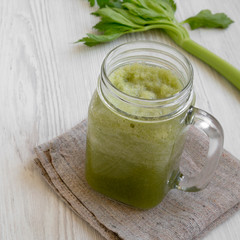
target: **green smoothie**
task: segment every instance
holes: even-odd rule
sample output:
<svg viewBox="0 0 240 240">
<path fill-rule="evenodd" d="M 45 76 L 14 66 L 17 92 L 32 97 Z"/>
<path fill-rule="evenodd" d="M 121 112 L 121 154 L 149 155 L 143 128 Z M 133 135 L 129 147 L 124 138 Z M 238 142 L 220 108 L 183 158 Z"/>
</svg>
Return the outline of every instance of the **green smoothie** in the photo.
<svg viewBox="0 0 240 240">
<path fill-rule="evenodd" d="M 160 99 L 164 98 L 169 97 L 180 91 L 182 89 L 182 85 L 178 79 L 170 70 L 162 68 L 155 66 L 145 64 L 135 63 L 136 64 L 126 65 L 115 70 L 109 77 L 110 80 L 116 88 L 117 88 L 121 91 L 129 95 L 140 98 L 147 99 Z"/>
<path fill-rule="evenodd" d="M 179 161 L 183 146 L 183 133 L 184 123 L 183 119 L 185 114 L 166 121 L 149 122 L 147 121 L 139 121 L 127 119 L 111 111 L 101 100 L 97 92 L 95 92 L 89 108 L 88 122 L 87 145 L 86 178 L 90 186 L 97 191 L 111 198 L 132 206 L 143 209 L 147 209 L 155 206 L 160 202 L 170 189 L 172 181 L 178 172 Z M 113 85 L 124 93 L 140 98 L 149 99 L 156 99 L 169 97 L 178 92 L 182 89 L 182 84 L 174 74 L 169 70 L 144 64 L 133 64 L 120 67 L 111 74 L 109 78 Z"/>
</svg>

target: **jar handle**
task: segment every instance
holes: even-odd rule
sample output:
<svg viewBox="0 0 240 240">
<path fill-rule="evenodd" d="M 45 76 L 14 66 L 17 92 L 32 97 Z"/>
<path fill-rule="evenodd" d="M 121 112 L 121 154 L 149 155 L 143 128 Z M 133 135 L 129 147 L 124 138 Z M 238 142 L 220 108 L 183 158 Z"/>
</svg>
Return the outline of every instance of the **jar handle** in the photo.
<svg viewBox="0 0 240 240">
<path fill-rule="evenodd" d="M 178 176 L 175 186 L 175 188 L 181 190 L 189 192 L 195 192 L 201 190 L 207 186 L 213 176 L 218 164 L 220 156 L 221 156 L 223 148 L 223 141 L 224 139 L 223 130 L 219 122 L 212 116 L 206 112 L 195 107 L 191 107 L 188 112 L 188 114 L 186 119 L 186 123 L 194 126 L 205 133 L 209 139 L 209 147 L 207 156 L 203 168 L 200 173 L 195 176 L 191 177 L 186 176 L 181 173 Z"/>
</svg>

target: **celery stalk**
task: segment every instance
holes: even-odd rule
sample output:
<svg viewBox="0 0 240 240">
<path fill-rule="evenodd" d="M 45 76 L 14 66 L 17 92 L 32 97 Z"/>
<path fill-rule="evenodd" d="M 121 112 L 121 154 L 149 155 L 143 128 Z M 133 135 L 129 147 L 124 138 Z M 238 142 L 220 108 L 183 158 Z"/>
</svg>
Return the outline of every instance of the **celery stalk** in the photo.
<svg viewBox="0 0 240 240">
<path fill-rule="evenodd" d="M 176 43 L 179 45 L 185 50 L 203 61 L 209 65 L 222 75 L 227 79 L 236 87 L 240 90 L 240 71 L 232 65 L 226 61 L 210 51 L 197 43 L 189 38 L 184 40 L 179 43 Z"/>
<path fill-rule="evenodd" d="M 226 28 L 233 22 L 225 13 L 220 13 L 212 14 L 210 10 L 202 10 L 195 16 L 189 18 L 182 22 L 178 22 L 175 17 L 176 5 L 174 0 L 96 0 L 100 8 L 93 14 L 101 18 L 100 22 L 93 27 L 101 33 L 99 34 L 89 34 L 76 42 L 83 42 L 88 46 L 93 46 L 100 43 L 112 41 L 124 34 L 145 31 L 152 29 L 161 29 L 166 32 L 173 41 L 182 48 L 203 61 L 209 65 L 231 82 L 234 86 L 240 90 L 240 71 L 229 63 L 205 48 L 192 40 L 190 38 L 188 31 L 183 26 L 184 23 L 188 23 L 192 29 L 203 27 L 214 28 Z M 95 0 L 88 0 L 93 5 Z"/>
</svg>

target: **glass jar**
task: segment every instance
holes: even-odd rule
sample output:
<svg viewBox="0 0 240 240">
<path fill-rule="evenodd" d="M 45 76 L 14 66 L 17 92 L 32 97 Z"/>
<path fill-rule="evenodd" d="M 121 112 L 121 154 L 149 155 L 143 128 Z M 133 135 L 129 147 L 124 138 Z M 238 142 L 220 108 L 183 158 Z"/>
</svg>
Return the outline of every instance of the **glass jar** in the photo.
<svg viewBox="0 0 240 240">
<path fill-rule="evenodd" d="M 167 45 L 155 42 L 138 41 L 124 44 L 117 47 L 110 52 L 103 61 L 97 89 L 93 96 L 89 107 L 88 118 L 86 161 L 86 179 L 90 186 L 95 190 L 111 198 L 134 207 L 144 209 L 152 208 L 160 203 L 169 190 L 175 188 L 186 191 L 197 191 L 205 187 L 210 180 L 216 167 L 222 151 L 223 141 L 223 131 L 217 120 L 207 113 L 194 107 L 195 99 L 193 91 L 193 70 L 189 61 L 177 50 Z M 108 77 L 114 70 L 125 65 L 134 63 L 142 63 L 160 67 L 171 70 L 178 78 L 183 86 L 181 91 L 168 98 L 151 100 L 134 97 L 126 94 L 117 89 L 111 82 Z M 206 133 L 209 138 L 209 151 L 204 169 L 197 175 L 190 178 L 181 174 L 179 168 L 179 164 L 184 145 L 186 133 L 189 125 L 194 125 Z"/>
</svg>

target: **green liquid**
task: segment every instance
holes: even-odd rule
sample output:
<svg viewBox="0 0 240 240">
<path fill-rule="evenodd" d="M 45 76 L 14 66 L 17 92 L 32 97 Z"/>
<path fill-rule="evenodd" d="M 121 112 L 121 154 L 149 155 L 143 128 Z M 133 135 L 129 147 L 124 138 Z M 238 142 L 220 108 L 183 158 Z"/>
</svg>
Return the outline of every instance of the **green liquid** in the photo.
<svg viewBox="0 0 240 240">
<path fill-rule="evenodd" d="M 184 140 L 183 139 L 184 135 L 182 130 L 184 127 L 183 114 L 171 120 L 158 122 L 140 122 L 124 118 L 116 114 L 107 108 L 100 99 L 96 91 L 89 107 L 88 123 L 87 146 L 86 178 L 90 186 L 97 191 L 111 198 L 132 206 L 143 209 L 154 207 L 160 202 L 171 188 L 171 180 L 174 179 L 178 171 L 179 160 L 182 152 Z M 118 69 L 110 75 L 110 81 L 123 92 L 141 98 L 157 98 L 169 96 L 177 92 L 182 88 L 181 84 L 177 79 L 170 71 L 142 64 L 135 64 L 122 67 Z M 170 84 L 163 84 L 163 79 Z M 146 75 L 155 77 L 147 79 Z M 159 87 L 162 85 L 166 92 Z M 161 71 L 164 77 L 161 78 Z"/>
<path fill-rule="evenodd" d="M 140 98 L 147 99 L 160 99 L 164 98 L 169 97 L 180 91 L 182 89 L 182 85 L 176 76 L 169 70 L 162 68 L 145 64 L 134 63 L 136 64 L 126 65 L 117 69 L 111 74 L 109 78 L 113 85 L 117 87 L 121 91 L 129 95 Z"/>
</svg>

